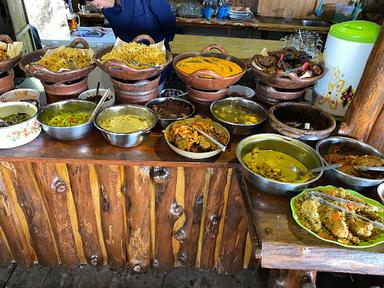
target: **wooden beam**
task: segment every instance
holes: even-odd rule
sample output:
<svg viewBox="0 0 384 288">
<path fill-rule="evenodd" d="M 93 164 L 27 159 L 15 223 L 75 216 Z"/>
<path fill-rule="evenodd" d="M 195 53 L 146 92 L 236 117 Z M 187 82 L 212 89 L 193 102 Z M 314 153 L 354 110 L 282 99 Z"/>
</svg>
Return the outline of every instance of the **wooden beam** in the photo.
<svg viewBox="0 0 384 288">
<path fill-rule="evenodd" d="M 342 123 L 339 130 L 339 134 L 348 136 L 366 142 L 382 110 L 384 103 L 384 91 L 383 87 L 384 79 L 384 25 L 372 50 L 361 79 L 354 98 L 347 112 L 345 120 Z M 376 131 L 375 133 L 383 134 L 384 131 Z"/>
</svg>

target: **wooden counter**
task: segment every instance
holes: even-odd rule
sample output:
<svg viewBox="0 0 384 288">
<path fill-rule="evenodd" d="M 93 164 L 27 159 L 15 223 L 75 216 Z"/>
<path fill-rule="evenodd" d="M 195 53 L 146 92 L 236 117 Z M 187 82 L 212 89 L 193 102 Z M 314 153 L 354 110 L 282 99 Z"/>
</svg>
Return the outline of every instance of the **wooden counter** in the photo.
<svg viewBox="0 0 384 288">
<path fill-rule="evenodd" d="M 119 270 L 128 266 L 132 271 L 141 272 L 153 267 L 162 272 L 176 267 L 215 269 L 221 272 L 235 272 L 248 265 L 252 247 L 247 234 L 248 226 L 240 190 L 232 168 L 236 166 L 233 141 L 230 151 L 223 153 L 217 158 L 196 162 L 177 156 L 166 144 L 159 129 L 150 136 L 143 145 L 132 148 L 120 148 L 109 145 L 97 131 L 93 131 L 87 138 L 73 142 L 57 141 L 42 133 L 35 141 L 20 147 L 0 151 L 0 265 L 6 265 L 12 260 L 23 266 L 30 266 L 36 261 L 47 268 L 61 263 L 69 268 L 82 263 L 98 266 L 106 265 Z"/>
</svg>

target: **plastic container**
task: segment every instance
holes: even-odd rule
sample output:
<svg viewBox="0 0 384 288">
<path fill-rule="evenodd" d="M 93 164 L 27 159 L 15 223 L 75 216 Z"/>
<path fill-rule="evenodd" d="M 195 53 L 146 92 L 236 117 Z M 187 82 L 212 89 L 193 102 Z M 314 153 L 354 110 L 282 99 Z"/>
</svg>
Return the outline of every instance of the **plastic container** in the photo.
<svg viewBox="0 0 384 288">
<path fill-rule="evenodd" d="M 352 100 L 369 56 L 380 31 L 380 26 L 371 22 L 360 20 L 355 20 L 336 24 L 331 26 L 326 42 L 324 51 L 326 72 L 324 76 L 315 85 L 314 90 L 316 97 L 315 106 L 335 116 L 344 116 Z"/>
</svg>

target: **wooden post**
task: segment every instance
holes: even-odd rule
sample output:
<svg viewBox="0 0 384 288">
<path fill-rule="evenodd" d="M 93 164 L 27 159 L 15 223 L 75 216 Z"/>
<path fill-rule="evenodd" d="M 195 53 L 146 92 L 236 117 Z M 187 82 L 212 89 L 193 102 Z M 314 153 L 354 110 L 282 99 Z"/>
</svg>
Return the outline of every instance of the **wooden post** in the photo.
<svg viewBox="0 0 384 288">
<path fill-rule="evenodd" d="M 384 91 L 383 87 L 384 79 L 384 28 L 382 27 L 381 31 L 368 60 L 354 98 L 347 112 L 345 121 L 340 125 L 339 134 L 349 136 L 365 142 L 368 138 L 375 124 L 384 105 Z M 377 135 L 384 134 L 383 130 L 379 131 L 376 131 Z"/>
<path fill-rule="evenodd" d="M 371 131 L 371 132 L 367 141 L 368 144 L 373 146 L 380 150 L 380 151 L 384 151 L 384 105 L 383 107 Z M 384 88 L 384 83 L 383 86 Z"/>
</svg>

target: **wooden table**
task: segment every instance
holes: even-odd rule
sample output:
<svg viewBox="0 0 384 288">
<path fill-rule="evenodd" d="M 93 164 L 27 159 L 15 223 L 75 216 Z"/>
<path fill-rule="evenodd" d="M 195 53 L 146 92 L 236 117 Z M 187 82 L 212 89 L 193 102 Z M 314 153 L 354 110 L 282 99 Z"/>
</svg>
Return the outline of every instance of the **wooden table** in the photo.
<svg viewBox="0 0 384 288">
<path fill-rule="evenodd" d="M 251 239 L 253 239 L 255 256 L 261 260 L 261 267 L 273 269 L 284 270 L 285 277 L 278 273 L 281 281 L 286 277 L 290 277 L 286 270 L 291 270 L 302 271 L 301 277 L 310 271 L 331 271 L 345 273 L 367 274 L 374 275 L 384 275 L 383 264 L 384 266 L 384 245 L 381 244 L 371 248 L 361 249 L 353 249 L 347 248 L 334 244 L 325 242 L 318 239 L 301 228 L 293 219 L 289 203 L 291 198 L 294 194 L 283 196 L 279 196 L 263 193 L 249 183 L 243 191 L 247 209 L 252 213 L 250 217 L 253 223 Z M 369 197 L 376 199 L 378 198 L 374 188 L 364 189 L 361 193 Z M 343 187 L 341 184 L 323 178 L 320 183 L 315 184 L 314 186 L 327 184 L 331 183 L 336 186 Z M 297 287 L 287 285 L 284 287 Z M 286 278 L 285 281 L 290 282 Z M 295 277 L 298 277 L 297 272 Z"/>
</svg>

